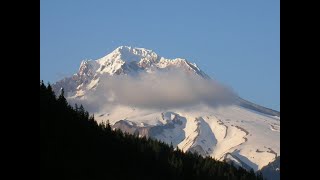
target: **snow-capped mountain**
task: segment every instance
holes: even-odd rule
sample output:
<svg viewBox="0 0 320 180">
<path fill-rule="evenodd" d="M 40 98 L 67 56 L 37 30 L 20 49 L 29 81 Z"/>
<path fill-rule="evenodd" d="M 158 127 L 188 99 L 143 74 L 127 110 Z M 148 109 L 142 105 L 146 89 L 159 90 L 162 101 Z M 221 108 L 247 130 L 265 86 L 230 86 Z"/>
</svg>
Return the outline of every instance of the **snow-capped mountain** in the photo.
<svg viewBox="0 0 320 180">
<path fill-rule="evenodd" d="M 109 121 L 113 128 L 117 128 L 132 134 L 158 139 L 186 151 L 196 152 L 204 156 L 210 156 L 216 159 L 230 161 L 236 165 L 248 169 L 259 170 L 273 161 L 280 156 L 280 112 L 269 109 L 255 104 L 245 100 L 237 96 L 235 101 L 231 104 L 215 107 L 202 104 L 186 108 L 149 108 L 137 107 L 130 105 L 118 104 L 111 108 L 101 108 L 99 112 L 95 111 L 95 117 L 98 122 L 102 122 Z M 59 81 L 52 85 L 54 92 L 59 93 L 60 88 L 64 88 L 69 100 L 76 99 L 81 99 L 85 100 L 86 95 L 90 92 L 94 92 L 100 85 L 102 77 L 107 76 L 137 76 L 140 72 L 152 74 L 157 71 L 165 72 L 168 71 L 182 70 L 187 76 L 193 76 L 204 79 L 212 79 L 195 64 L 181 58 L 171 59 L 167 59 L 158 55 L 151 50 L 140 48 L 134 48 L 122 45 L 109 54 L 97 60 L 88 60 L 82 61 L 78 72 L 71 77 L 67 77 Z"/>
<path fill-rule="evenodd" d="M 61 87 L 64 87 L 65 92 L 73 94 L 70 96 L 83 96 L 85 91 L 95 88 L 99 81 L 102 75 L 108 75 L 112 76 L 117 75 L 129 75 L 134 76 L 140 72 L 144 72 L 151 73 L 157 70 L 163 71 L 170 70 L 177 68 L 180 70 L 183 69 L 185 72 L 194 74 L 200 76 L 204 78 L 209 78 L 209 76 L 199 69 L 196 64 L 188 62 L 186 59 L 177 58 L 175 59 L 167 59 L 159 56 L 151 50 L 146 49 L 142 48 L 134 48 L 126 46 L 120 46 L 113 51 L 109 54 L 97 60 L 85 60 L 81 62 L 80 67 L 78 72 L 71 77 L 65 78 L 59 81 L 54 84 L 54 91 L 58 92 Z"/>
</svg>

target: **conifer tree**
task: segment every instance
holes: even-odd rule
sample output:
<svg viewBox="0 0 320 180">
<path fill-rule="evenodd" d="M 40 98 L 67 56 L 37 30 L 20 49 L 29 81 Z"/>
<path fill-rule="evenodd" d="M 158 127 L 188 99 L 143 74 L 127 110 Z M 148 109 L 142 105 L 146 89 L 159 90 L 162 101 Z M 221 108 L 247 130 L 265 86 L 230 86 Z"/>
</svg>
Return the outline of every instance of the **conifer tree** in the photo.
<svg viewBox="0 0 320 180">
<path fill-rule="evenodd" d="M 62 104 L 63 105 L 67 105 L 68 104 L 66 98 L 64 96 L 64 90 L 62 87 L 61 92 L 61 93 L 58 98 L 58 102 Z"/>
</svg>

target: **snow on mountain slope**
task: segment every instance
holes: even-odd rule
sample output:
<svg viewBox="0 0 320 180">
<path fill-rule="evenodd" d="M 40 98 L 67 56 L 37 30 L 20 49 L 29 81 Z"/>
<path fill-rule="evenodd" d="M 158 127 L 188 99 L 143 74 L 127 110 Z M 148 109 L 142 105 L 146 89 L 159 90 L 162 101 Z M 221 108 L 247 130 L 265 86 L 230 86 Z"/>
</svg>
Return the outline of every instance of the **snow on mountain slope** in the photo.
<svg viewBox="0 0 320 180">
<path fill-rule="evenodd" d="M 184 151 L 195 151 L 204 156 L 210 156 L 220 160 L 224 159 L 226 154 L 230 154 L 234 157 L 238 158 L 243 163 L 251 167 L 256 171 L 267 165 L 280 155 L 280 120 L 269 115 L 265 115 L 251 111 L 237 105 L 233 105 L 218 108 L 206 107 L 197 107 L 192 110 L 178 109 L 172 109 L 168 111 L 147 110 L 137 108 L 119 107 L 107 112 L 108 116 L 96 117 L 98 122 L 109 120 L 112 125 L 121 120 L 123 120 L 140 124 L 139 127 L 153 127 L 157 129 L 157 132 L 151 130 L 150 137 L 155 138 L 178 147 Z M 279 127 L 279 131 L 273 131 L 271 125 Z M 173 123 L 178 119 L 180 122 Z"/>
<path fill-rule="evenodd" d="M 162 108 L 146 108 L 123 104 L 115 104 L 104 106 L 106 104 L 99 104 L 99 110 L 94 110 L 96 121 L 103 122 L 109 121 L 113 128 L 122 130 L 130 133 L 157 139 L 172 145 L 184 151 L 196 152 L 204 156 L 210 156 L 216 159 L 231 161 L 238 166 L 248 169 L 252 168 L 256 171 L 274 161 L 280 154 L 280 112 L 275 111 L 255 104 L 238 97 L 233 103 L 220 106 L 212 106 L 201 104 L 190 107 Z M 194 64 L 180 58 L 172 59 L 168 59 L 161 57 L 151 50 L 140 48 L 134 48 L 126 46 L 121 46 L 109 54 L 97 60 L 88 60 L 82 61 L 78 72 L 71 77 L 67 77 L 59 81 L 52 85 L 54 91 L 58 94 L 60 89 L 64 88 L 69 100 L 82 99 L 85 103 L 88 92 L 95 92 L 101 86 L 103 76 L 135 76 L 141 72 L 149 74 L 158 71 L 166 72 L 170 70 L 181 70 L 187 75 L 199 77 L 205 79 L 211 79 L 207 75 Z M 104 94 L 98 94 L 98 99 Z M 173 96 L 168 93 L 168 97 Z M 89 103 L 94 103 L 97 101 L 93 101 Z"/>
</svg>

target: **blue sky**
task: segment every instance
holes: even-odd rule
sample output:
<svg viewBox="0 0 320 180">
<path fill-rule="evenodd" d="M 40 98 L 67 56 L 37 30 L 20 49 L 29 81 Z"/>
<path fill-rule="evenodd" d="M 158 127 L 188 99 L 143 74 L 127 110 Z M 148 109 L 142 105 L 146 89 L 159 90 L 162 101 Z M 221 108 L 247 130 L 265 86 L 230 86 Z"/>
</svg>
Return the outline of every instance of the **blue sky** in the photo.
<svg viewBox="0 0 320 180">
<path fill-rule="evenodd" d="M 160 0 L 156 1 L 144 0 L 94 0 L 90 1 L 84 0 L 40 0 L 40 77 L 46 82 L 53 82 L 74 73 L 78 70 L 81 60 L 86 59 L 97 59 L 109 53 L 118 46 L 125 45 L 145 48 L 154 50 L 158 55 L 168 58 L 181 57 L 195 63 L 210 76 L 230 87 L 242 97 L 253 102 L 276 110 L 280 110 L 280 0 L 248 0 L 240 1 L 232 0 L 228 1 L 222 0 L 189 0 Z"/>
</svg>

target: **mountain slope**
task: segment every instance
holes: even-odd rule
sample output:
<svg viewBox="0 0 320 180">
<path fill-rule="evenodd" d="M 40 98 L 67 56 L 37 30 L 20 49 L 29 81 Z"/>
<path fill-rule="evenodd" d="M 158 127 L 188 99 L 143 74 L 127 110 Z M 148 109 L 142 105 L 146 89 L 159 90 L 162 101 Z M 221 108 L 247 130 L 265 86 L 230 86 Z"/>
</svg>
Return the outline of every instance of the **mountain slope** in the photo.
<svg viewBox="0 0 320 180">
<path fill-rule="evenodd" d="M 204 158 L 195 154 L 185 153 L 179 150 L 174 150 L 166 144 L 151 139 L 141 138 L 125 134 L 120 131 L 112 131 L 110 125 L 99 124 L 84 110 L 82 106 L 74 108 L 67 104 L 66 99 L 62 96 L 56 99 L 50 86 L 47 87 L 41 82 L 40 89 L 40 167 L 40 179 L 86 179 L 90 180 L 101 179 L 153 179 L 158 180 L 169 179 L 233 179 L 237 180 L 244 179 L 258 179 L 262 180 L 262 176 L 256 176 L 253 172 L 249 173 L 242 168 L 238 169 L 225 163 L 214 160 L 210 158 Z"/>
<path fill-rule="evenodd" d="M 264 178 L 268 179 L 269 180 L 280 180 L 280 156 L 278 156 L 274 161 L 270 163 L 266 166 L 261 169 L 261 171 L 263 174 Z"/>
<path fill-rule="evenodd" d="M 97 104 L 98 108 L 91 111 L 96 114 L 96 121 L 103 122 L 109 121 L 114 129 L 120 129 L 129 133 L 153 138 L 174 146 L 186 152 L 196 152 L 204 156 L 210 156 L 216 159 L 232 161 L 240 166 L 249 170 L 251 168 L 256 171 L 274 161 L 280 154 L 280 112 L 275 111 L 255 104 L 245 100 L 237 96 L 233 102 L 229 104 L 218 106 L 212 106 L 204 104 L 183 107 L 169 108 L 151 108 L 125 104 L 116 104 L 110 105 L 106 102 L 103 104 Z M 152 74 L 158 71 L 165 73 L 171 71 L 182 71 L 185 75 L 210 80 L 211 78 L 195 65 L 184 59 L 179 58 L 173 59 L 167 59 L 158 55 L 153 51 L 142 48 L 134 48 L 125 46 L 121 46 L 109 54 L 97 60 L 82 61 L 78 73 L 71 77 L 68 77 L 54 84 L 53 89 L 57 94 L 62 87 L 68 94 L 68 100 L 71 101 L 80 99 L 84 102 L 94 105 L 97 101 L 88 101 L 89 94 L 96 94 L 96 97 L 101 99 L 104 95 L 102 90 L 103 88 L 103 77 L 116 77 L 121 76 L 138 77 L 139 73 Z M 167 94 L 168 98 L 173 95 Z"/>
</svg>

